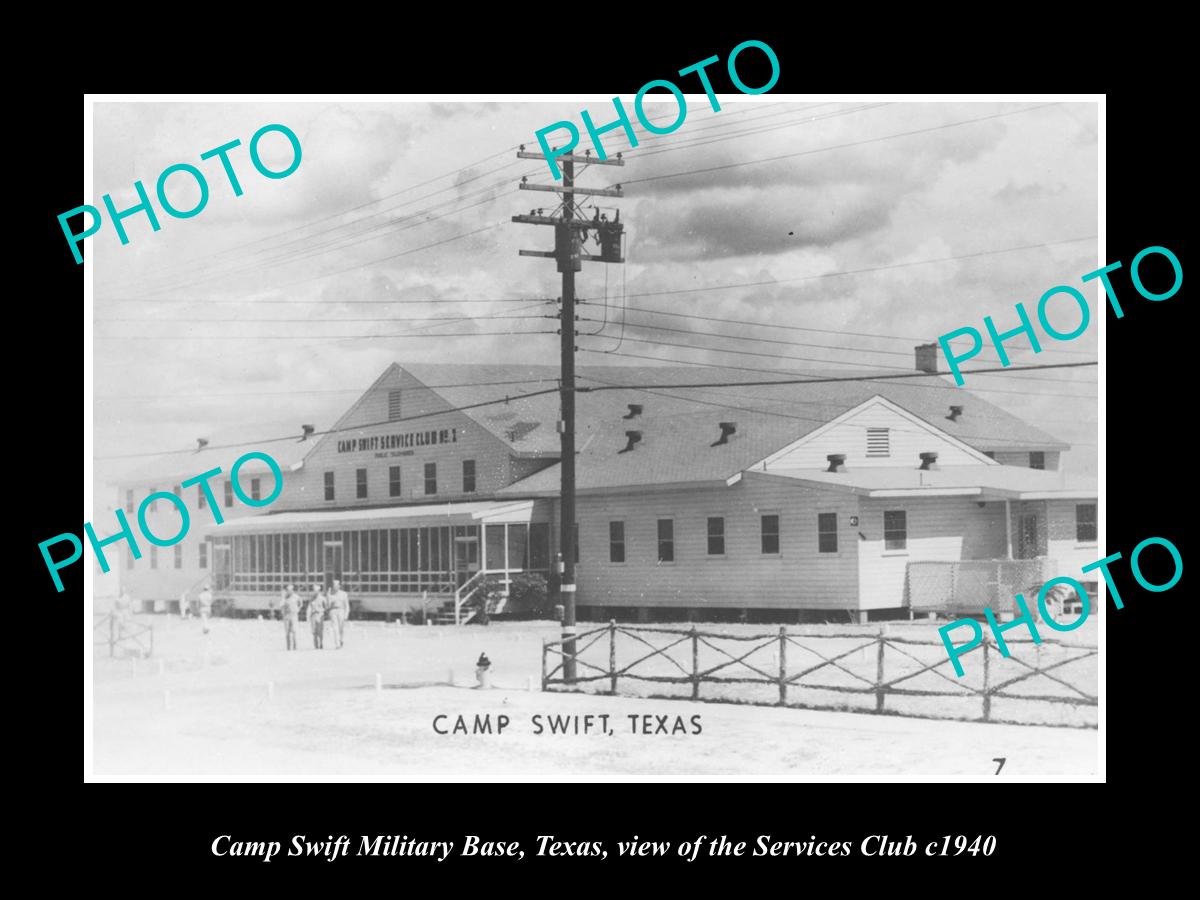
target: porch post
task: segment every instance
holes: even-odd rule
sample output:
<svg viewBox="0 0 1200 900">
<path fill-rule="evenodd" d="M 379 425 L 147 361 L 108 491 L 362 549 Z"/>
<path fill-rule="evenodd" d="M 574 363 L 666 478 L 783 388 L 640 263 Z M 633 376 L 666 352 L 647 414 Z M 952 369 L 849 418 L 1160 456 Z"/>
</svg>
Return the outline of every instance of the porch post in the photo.
<svg viewBox="0 0 1200 900">
<path fill-rule="evenodd" d="M 1011 508 L 1011 502 L 1008 498 L 1004 500 L 1005 509 L 1005 535 L 1006 559 L 1013 560 L 1012 545 L 1012 531 Z"/>
</svg>

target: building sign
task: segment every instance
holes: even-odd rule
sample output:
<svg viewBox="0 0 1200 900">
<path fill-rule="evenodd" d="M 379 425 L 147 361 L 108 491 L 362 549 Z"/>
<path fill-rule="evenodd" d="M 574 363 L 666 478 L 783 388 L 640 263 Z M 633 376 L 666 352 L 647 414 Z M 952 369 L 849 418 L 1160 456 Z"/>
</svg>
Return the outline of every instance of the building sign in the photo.
<svg viewBox="0 0 1200 900">
<path fill-rule="evenodd" d="M 346 439 L 337 441 L 337 453 L 364 452 L 405 448 L 423 447 L 457 442 L 457 428 L 401 433 Z"/>
</svg>

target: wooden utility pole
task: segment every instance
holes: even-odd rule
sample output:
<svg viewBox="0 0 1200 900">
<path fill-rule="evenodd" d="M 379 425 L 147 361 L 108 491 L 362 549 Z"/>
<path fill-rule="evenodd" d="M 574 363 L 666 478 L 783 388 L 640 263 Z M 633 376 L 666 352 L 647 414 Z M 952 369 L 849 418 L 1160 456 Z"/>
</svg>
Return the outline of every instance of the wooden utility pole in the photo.
<svg viewBox="0 0 1200 900">
<path fill-rule="evenodd" d="M 561 204 L 547 216 L 543 210 L 531 210 L 530 214 L 512 216 L 512 222 L 553 226 L 555 230 L 555 251 L 520 250 L 519 255 L 556 259 L 558 271 L 563 275 L 560 317 L 561 355 L 560 393 L 561 417 L 558 423 L 561 451 L 560 535 L 558 561 L 560 579 L 559 602 L 564 609 L 563 626 L 564 681 L 576 678 L 575 652 L 576 596 L 575 572 L 577 545 L 576 512 L 575 390 L 575 272 L 581 270 L 583 260 L 623 264 L 620 241 L 623 230 L 618 212 L 614 220 L 585 217 L 576 200 L 576 195 L 622 197 L 621 187 L 585 189 L 575 186 L 575 163 L 624 166 L 620 153 L 615 159 L 600 160 L 592 157 L 566 154 L 556 158 L 563 172 L 562 183 L 557 185 L 530 184 L 523 178 L 519 189 L 554 192 L 561 195 Z M 602 253 L 596 255 L 583 252 L 582 247 L 589 230 L 596 230 Z M 542 153 L 525 152 L 523 144 L 517 155 L 521 159 L 546 160 Z"/>
</svg>

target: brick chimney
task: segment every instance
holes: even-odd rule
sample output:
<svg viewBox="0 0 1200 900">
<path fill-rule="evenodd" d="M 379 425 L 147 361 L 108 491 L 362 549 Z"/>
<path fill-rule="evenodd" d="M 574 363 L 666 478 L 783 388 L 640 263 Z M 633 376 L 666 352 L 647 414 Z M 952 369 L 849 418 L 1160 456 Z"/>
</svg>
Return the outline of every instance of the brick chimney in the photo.
<svg viewBox="0 0 1200 900">
<path fill-rule="evenodd" d="M 925 372 L 931 374 L 938 374 L 938 352 L 939 348 L 936 343 L 929 343 L 915 346 L 915 367 L 917 371 Z"/>
</svg>

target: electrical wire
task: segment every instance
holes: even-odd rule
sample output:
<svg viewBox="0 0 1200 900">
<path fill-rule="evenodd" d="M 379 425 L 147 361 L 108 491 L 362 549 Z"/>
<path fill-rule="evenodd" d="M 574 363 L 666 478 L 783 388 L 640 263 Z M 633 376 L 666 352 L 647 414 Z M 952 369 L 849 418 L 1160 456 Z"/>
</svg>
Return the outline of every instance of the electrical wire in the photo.
<svg viewBox="0 0 1200 900">
<path fill-rule="evenodd" d="M 593 387 L 574 385 L 574 393 L 594 393 L 611 390 L 635 390 L 690 389 L 853 382 L 930 378 L 928 373 L 908 372 L 889 375 L 815 377 L 731 382 L 727 381 L 675 384 L 623 384 L 617 385 L 603 384 Z M 309 437 L 357 431 L 367 428 L 423 419 L 526 399 L 559 392 L 560 388 L 552 388 L 451 407 L 434 412 L 405 417 L 358 424 L 352 426 L 313 432 Z M 1052 369 L 1076 368 L 1096 365 L 1095 361 L 1010 367 L 1006 369 L 984 369 L 964 371 L 963 375 L 982 374 L 992 372 L 1013 372 Z M 205 450 L 228 449 L 256 444 L 265 444 L 297 440 L 296 434 L 206 447 Z M 103 457 L 97 457 L 96 461 L 157 456 L 198 452 L 193 448 L 189 448 Z"/>
</svg>

